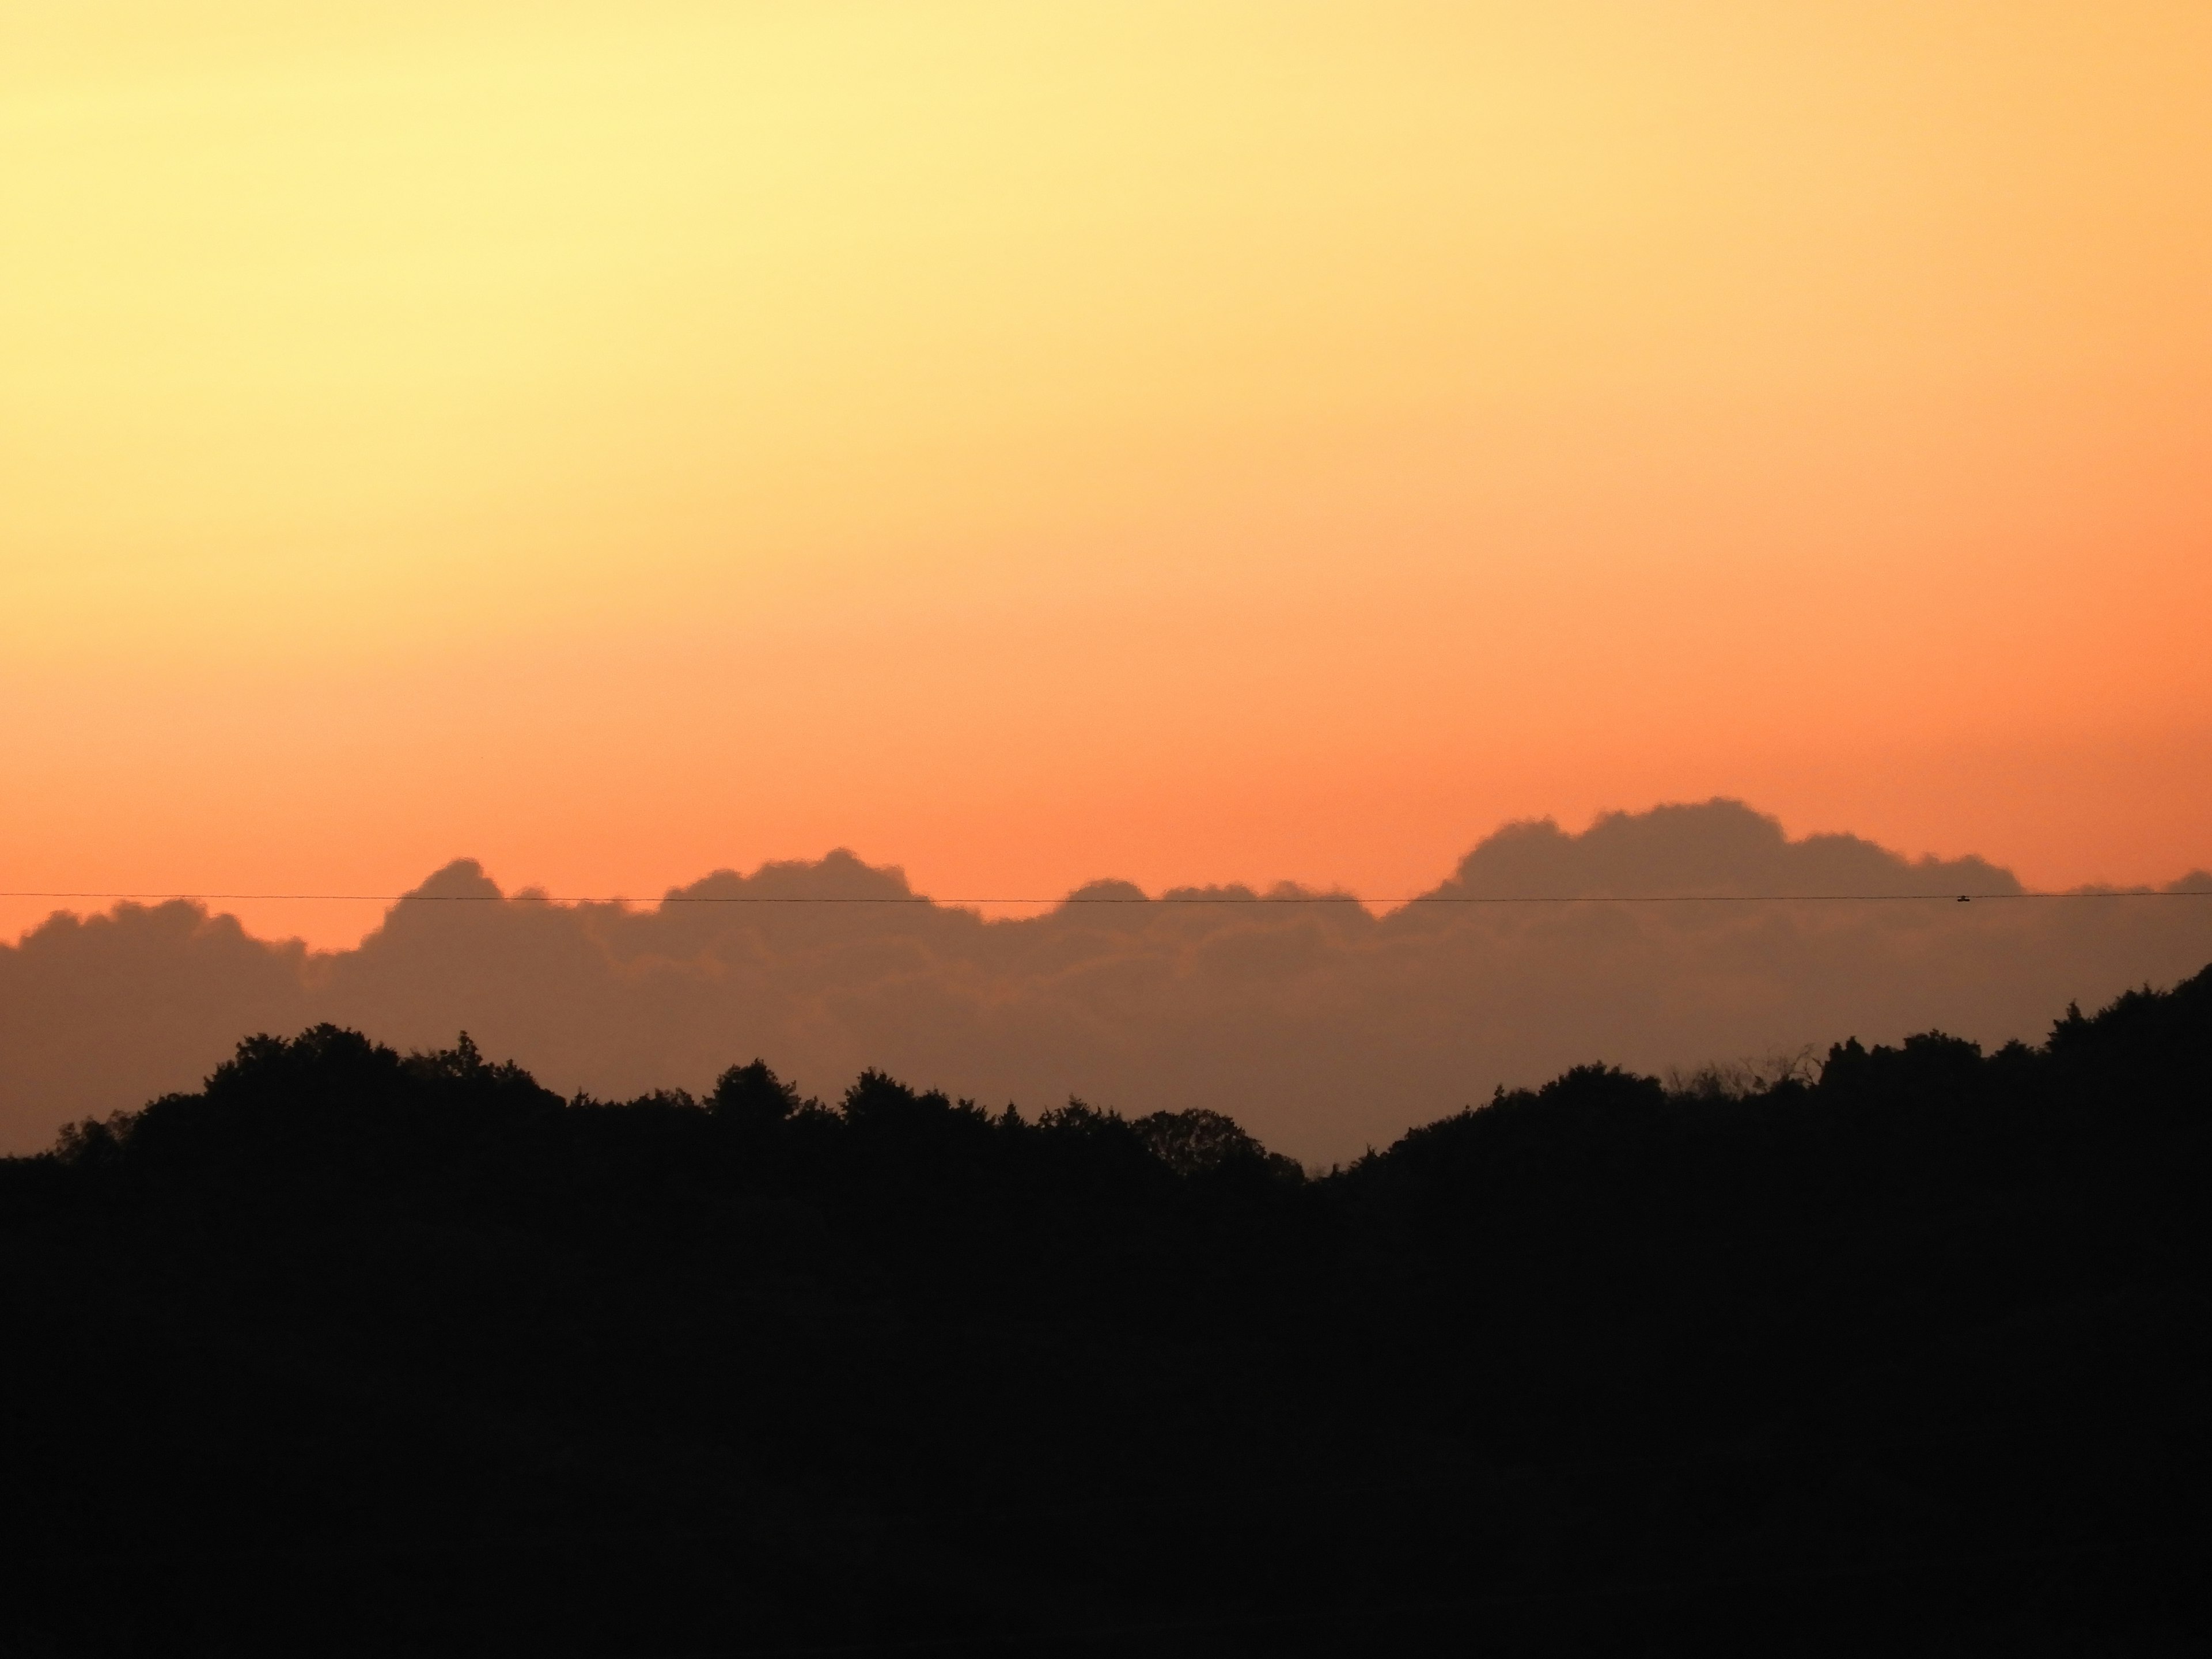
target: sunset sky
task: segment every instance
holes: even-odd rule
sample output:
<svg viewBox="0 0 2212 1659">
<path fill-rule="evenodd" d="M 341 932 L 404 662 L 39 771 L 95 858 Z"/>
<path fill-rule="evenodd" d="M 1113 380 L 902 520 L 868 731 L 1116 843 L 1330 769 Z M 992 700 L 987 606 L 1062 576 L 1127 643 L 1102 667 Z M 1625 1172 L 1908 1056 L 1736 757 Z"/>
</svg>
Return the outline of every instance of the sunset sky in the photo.
<svg viewBox="0 0 2212 1659">
<path fill-rule="evenodd" d="M 1146 883 L 1292 878 L 1384 896 L 1421 890 L 1500 820 L 1735 794 L 1803 831 L 1845 828 L 1910 852 L 1981 853 L 2038 884 L 2171 878 L 2212 857 L 2212 9 L 2197 0 L 1636 3 L 684 4 L 653 0 L 15 0 L 0 24 L 0 888 L 392 893 L 464 854 L 511 885 L 646 897 L 711 869 L 848 846 L 943 896 L 1048 896 L 1108 873 Z M 230 904 L 258 928 L 350 943 L 380 905 Z M 54 905 L 0 899 L 9 939 Z"/>
</svg>

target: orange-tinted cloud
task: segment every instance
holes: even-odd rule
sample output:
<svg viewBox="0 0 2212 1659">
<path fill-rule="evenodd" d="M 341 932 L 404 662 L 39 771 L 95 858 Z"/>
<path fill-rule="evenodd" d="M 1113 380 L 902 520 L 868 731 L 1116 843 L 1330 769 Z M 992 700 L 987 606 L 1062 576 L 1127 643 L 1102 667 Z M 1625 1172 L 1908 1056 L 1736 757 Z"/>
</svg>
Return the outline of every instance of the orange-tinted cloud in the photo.
<svg viewBox="0 0 2212 1659">
<path fill-rule="evenodd" d="M 1310 1158 L 1341 1158 L 1473 1100 L 1593 1058 L 1655 1070 L 1938 1026 L 1989 1042 L 2038 1036 L 2069 1000 L 2093 1005 L 2136 982 L 2172 981 L 2212 961 L 2212 898 L 1954 901 L 1955 893 L 2017 891 L 2010 874 L 1977 860 L 1910 861 L 1853 836 L 1787 840 L 1773 820 L 1718 802 L 1604 819 L 1578 836 L 1541 823 L 1508 826 L 1475 848 L 1432 898 L 1809 893 L 1939 896 L 1856 903 L 1418 903 L 1383 915 L 1285 887 L 1272 903 L 1242 888 L 1176 890 L 1160 902 L 1128 884 L 1094 884 L 1044 916 L 1000 921 L 912 899 L 904 877 L 846 854 L 706 877 L 653 909 L 551 904 L 500 891 L 471 861 L 445 867 L 355 950 L 316 955 L 246 939 L 233 922 L 181 904 L 52 920 L 0 955 L 0 1122 L 14 1150 L 43 1145 L 60 1121 L 193 1084 L 246 1031 L 336 1019 L 404 1046 L 443 1045 L 465 1027 L 488 1053 L 519 1059 L 552 1087 L 611 1095 L 707 1085 L 723 1066 L 757 1056 L 825 1097 L 868 1065 L 957 1093 L 1042 1109 L 1073 1093 L 1133 1113 L 1194 1106 L 1228 1112 L 1270 1144 Z"/>
</svg>

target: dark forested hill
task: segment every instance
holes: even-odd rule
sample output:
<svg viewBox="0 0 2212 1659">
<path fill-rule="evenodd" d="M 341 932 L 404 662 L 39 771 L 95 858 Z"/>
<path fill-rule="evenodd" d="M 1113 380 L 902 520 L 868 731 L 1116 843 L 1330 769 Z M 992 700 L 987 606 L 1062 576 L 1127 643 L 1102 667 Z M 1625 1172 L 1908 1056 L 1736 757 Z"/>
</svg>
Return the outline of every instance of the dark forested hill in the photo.
<svg viewBox="0 0 2212 1659">
<path fill-rule="evenodd" d="M 562 1100 L 471 1048 L 407 1058 L 337 1028 L 246 1042 L 200 1091 L 70 1133 L 50 1156 L 2 1163 L 0 1652 L 682 1655 L 751 1651 L 1173 1653 L 1646 1650 L 1674 1639 L 1775 1650 L 2193 1651 L 2206 1638 L 2212 1529 L 2212 970 L 1990 1055 L 1941 1035 L 1832 1050 L 1816 1082 L 1679 1087 L 1595 1066 L 1431 1125 L 1349 1168 L 1310 1177 L 1212 1114 L 992 1113 L 867 1073 L 833 1108 L 799 1099 L 760 1063 L 731 1070 L 709 1099 Z"/>
</svg>

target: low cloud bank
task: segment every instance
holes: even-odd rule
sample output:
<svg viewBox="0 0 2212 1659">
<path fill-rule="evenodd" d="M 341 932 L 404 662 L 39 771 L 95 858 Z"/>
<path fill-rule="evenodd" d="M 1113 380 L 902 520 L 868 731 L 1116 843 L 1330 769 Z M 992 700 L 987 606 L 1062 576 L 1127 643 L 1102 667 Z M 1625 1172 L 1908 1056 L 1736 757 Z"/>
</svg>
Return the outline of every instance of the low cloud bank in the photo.
<svg viewBox="0 0 2212 1659">
<path fill-rule="evenodd" d="M 465 1028 L 488 1054 L 516 1059 L 552 1087 L 619 1097 L 658 1087 L 703 1088 L 724 1066 L 758 1057 L 825 1097 L 870 1065 L 951 1093 L 1040 1109 L 1073 1094 L 1132 1113 L 1200 1107 L 1230 1113 L 1272 1147 L 1311 1160 L 1341 1159 L 1490 1093 L 1595 1058 L 1653 1072 L 1937 1027 L 1988 1043 L 2039 1037 L 2069 1000 L 2094 1006 L 2131 984 L 2171 982 L 2212 961 L 2212 898 L 2000 899 L 1960 905 L 1955 895 L 2018 893 L 2010 872 L 1977 859 L 1914 861 L 1849 835 L 1788 840 L 1777 823 L 1735 801 L 1607 816 L 1577 836 L 1547 822 L 1510 825 L 1480 842 L 1424 901 L 1376 917 L 1351 901 L 1289 890 L 1178 890 L 1162 899 L 1261 897 L 1255 903 L 1163 903 L 1122 883 L 1096 883 L 1042 917 L 988 921 L 971 913 L 914 900 L 901 871 L 866 866 L 849 854 L 709 875 L 651 911 L 508 897 L 469 860 L 439 871 L 354 950 L 327 953 L 248 937 L 234 919 L 180 902 L 52 918 L 0 952 L 0 1151 L 42 1148 L 62 1123 L 195 1085 L 244 1034 L 335 1020 L 401 1047 L 445 1045 Z M 1743 902 L 1633 904 L 1524 901 L 1726 895 Z M 1771 900 L 1772 895 L 1855 895 L 1861 902 Z M 2201 872 L 2173 890 L 2212 890 Z"/>
</svg>

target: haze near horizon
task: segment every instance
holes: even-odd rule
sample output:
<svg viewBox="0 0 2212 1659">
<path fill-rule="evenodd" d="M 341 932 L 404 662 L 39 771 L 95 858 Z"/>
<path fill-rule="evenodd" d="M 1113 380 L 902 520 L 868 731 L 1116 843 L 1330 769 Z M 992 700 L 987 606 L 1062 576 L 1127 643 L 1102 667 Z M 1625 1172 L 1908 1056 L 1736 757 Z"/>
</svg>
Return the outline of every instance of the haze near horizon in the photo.
<svg viewBox="0 0 2212 1659">
<path fill-rule="evenodd" d="M 0 953 L 0 1152 L 42 1148 L 64 1124 L 198 1085 L 243 1036 L 334 1022 L 411 1049 L 442 1048 L 464 1028 L 487 1054 L 517 1060 L 555 1090 L 620 1099 L 668 1088 L 702 1092 L 724 1068 L 757 1058 L 826 1099 L 866 1069 L 1036 1115 L 1075 1095 L 1133 1117 L 1168 1109 L 1224 1112 L 1275 1150 L 1326 1163 L 1389 1144 L 1412 1126 L 1590 1060 L 1689 1074 L 1714 1063 L 1743 1074 L 1811 1066 L 1843 1039 L 1890 1042 L 1932 1026 L 1988 1046 L 2042 1038 L 2056 1010 L 2185 978 L 2212 960 L 2212 872 L 2191 872 L 2154 896 L 1956 900 L 2021 892 L 2014 873 L 1980 859 L 1912 860 L 1848 834 L 1796 837 L 1737 801 L 1717 800 L 1605 817 L 1574 835 L 1546 820 L 1502 826 L 1411 903 L 1382 915 L 1311 890 L 1188 887 L 1148 896 L 1133 883 L 1095 881 L 1038 915 L 994 920 L 922 898 L 898 868 L 873 866 L 847 852 L 705 875 L 649 908 L 553 902 L 499 885 L 475 860 L 453 860 L 414 888 L 355 949 L 325 952 L 251 937 L 234 918 L 181 902 L 55 916 Z M 1668 903 L 1669 896 L 1866 895 L 1850 902 Z"/>
</svg>

